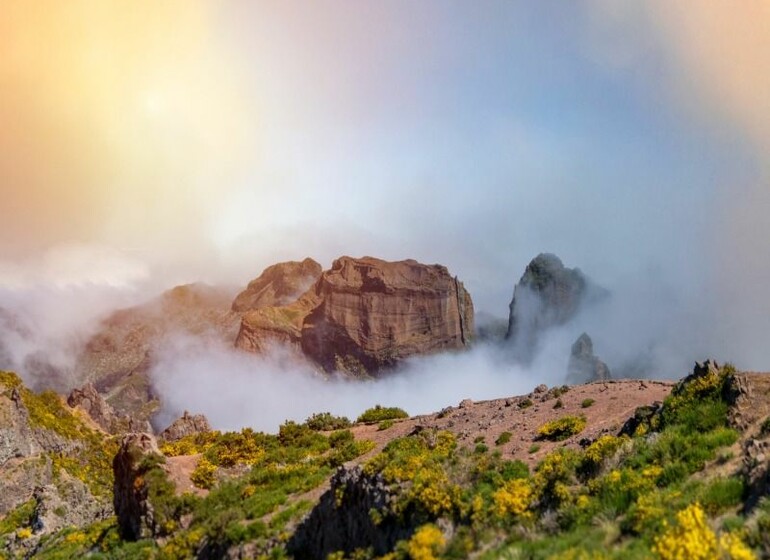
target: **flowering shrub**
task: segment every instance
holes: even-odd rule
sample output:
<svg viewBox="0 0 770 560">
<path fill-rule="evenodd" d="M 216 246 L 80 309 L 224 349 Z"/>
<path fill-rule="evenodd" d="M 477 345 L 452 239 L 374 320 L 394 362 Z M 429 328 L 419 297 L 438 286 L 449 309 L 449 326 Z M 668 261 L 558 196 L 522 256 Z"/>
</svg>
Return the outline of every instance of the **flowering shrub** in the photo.
<svg viewBox="0 0 770 560">
<path fill-rule="evenodd" d="M 696 503 L 679 512 L 676 517 L 676 524 L 666 530 L 664 534 L 656 539 L 653 551 L 663 560 L 712 560 L 716 559 L 731 560 L 751 560 L 755 558 L 754 554 L 742 541 L 737 535 L 727 533 L 719 538 L 709 526 L 704 512 L 700 504 Z"/>
<path fill-rule="evenodd" d="M 435 560 L 445 546 L 445 539 L 441 531 L 434 525 L 430 524 L 426 524 L 417 529 L 417 530 L 407 544 L 407 550 L 409 557 L 413 560 Z"/>
<path fill-rule="evenodd" d="M 529 509 L 532 499 L 533 494 L 530 481 L 526 479 L 514 479 L 507 482 L 493 494 L 494 507 L 496 515 L 500 517 L 506 517 L 510 516 L 516 518 L 531 516 Z"/>
<path fill-rule="evenodd" d="M 209 461 L 206 457 L 201 457 L 192 473 L 191 472 L 190 478 L 194 485 L 203 489 L 208 489 L 212 488 L 215 482 L 215 478 L 216 466 Z"/>
<path fill-rule="evenodd" d="M 539 428 L 537 433 L 539 438 L 552 441 L 561 441 L 579 433 L 586 427 L 586 419 L 582 416 L 565 416 L 553 421 L 548 422 Z"/>
</svg>

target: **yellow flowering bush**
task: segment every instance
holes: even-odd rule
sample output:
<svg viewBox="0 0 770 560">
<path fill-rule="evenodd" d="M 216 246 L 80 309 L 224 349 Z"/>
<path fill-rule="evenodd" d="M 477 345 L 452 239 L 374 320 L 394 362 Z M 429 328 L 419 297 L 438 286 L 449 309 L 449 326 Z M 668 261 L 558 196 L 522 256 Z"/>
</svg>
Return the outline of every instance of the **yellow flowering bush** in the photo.
<svg viewBox="0 0 770 560">
<path fill-rule="evenodd" d="M 434 525 L 430 524 L 426 524 L 417 529 L 417 530 L 407 544 L 407 550 L 409 557 L 413 560 L 435 560 L 442 551 L 445 545 L 445 538 L 441 531 Z"/>
<path fill-rule="evenodd" d="M 497 516 L 502 517 L 512 516 L 518 518 L 531 516 L 529 509 L 532 499 L 533 492 L 529 480 L 525 479 L 514 479 L 507 482 L 493 494 L 494 509 Z"/>
<path fill-rule="evenodd" d="M 209 461 L 206 457 L 201 457 L 192 473 L 191 473 L 190 478 L 194 485 L 203 489 L 209 489 L 214 486 L 215 480 L 216 466 Z"/>
<path fill-rule="evenodd" d="M 562 441 L 581 432 L 585 427 L 587 422 L 585 416 L 568 416 L 570 415 L 548 422 L 540 427 L 537 432 L 539 438 L 552 441 Z"/>
<path fill-rule="evenodd" d="M 676 517 L 676 524 L 666 530 L 664 534 L 656 539 L 653 551 L 663 560 L 752 560 L 756 558 L 752 551 L 747 547 L 737 535 L 728 533 L 718 538 L 709 525 L 704 510 L 696 503 L 679 512 Z"/>
</svg>

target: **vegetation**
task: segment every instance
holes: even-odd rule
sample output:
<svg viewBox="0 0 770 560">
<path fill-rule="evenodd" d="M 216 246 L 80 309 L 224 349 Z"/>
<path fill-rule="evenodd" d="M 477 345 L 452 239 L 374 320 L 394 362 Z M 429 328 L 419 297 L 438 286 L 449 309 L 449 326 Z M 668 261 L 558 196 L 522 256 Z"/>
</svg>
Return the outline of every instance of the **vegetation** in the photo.
<svg viewBox="0 0 770 560">
<path fill-rule="evenodd" d="M 31 427 L 46 430 L 62 441 L 61 445 L 56 445 L 57 451 L 48 453 L 48 459 L 51 463 L 54 477 L 57 482 L 62 470 L 85 483 L 93 494 L 106 500 L 111 499 L 113 482 L 112 471 L 112 460 L 119 446 L 115 439 L 93 429 L 75 412 L 63 403 L 61 397 L 52 391 L 45 391 L 38 394 L 31 391 L 24 386 L 18 376 L 10 372 L 0 372 L 0 395 L 16 390 L 29 413 L 29 423 Z"/>
<path fill-rule="evenodd" d="M 498 446 L 503 445 L 509 442 L 511 442 L 510 441 L 512 437 L 512 433 L 504 430 L 496 440 L 495 443 Z"/>
<path fill-rule="evenodd" d="M 483 439 L 461 445 L 451 432 L 425 428 L 409 436 L 393 439 L 381 452 L 363 463 L 363 472 L 389 491 L 388 506 L 369 513 L 373 523 L 404 528 L 401 540 L 383 557 L 389 560 L 453 558 L 592 559 L 720 559 L 747 560 L 770 554 L 770 498 L 759 502 L 751 516 L 741 510 L 748 493 L 743 480 L 706 466 L 717 462 L 739 438 L 728 424 L 727 390 L 732 370 L 728 367 L 689 378 L 678 385 L 660 409 L 644 417 L 633 434 L 620 436 L 605 434 L 578 447 L 554 446 L 532 470 L 522 462 L 505 459 L 500 449 L 490 452 Z M 372 442 L 358 442 L 347 427 L 323 435 L 309 423 L 285 422 L 274 436 L 248 430 L 224 434 L 216 432 L 189 437 L 168 447 L 169 451 L 190 451 L 202 455 L 193 477 L 210 492 L 205 497 L 175 496 L 163 477 L 162 458 L 148 458 L 143 476 L 160 524 L 161 541 L 121 542 L 112 519 L 81 530 L 66 529 L 41 542 L 40 558 L 61 558 L 87 555 L 97 558 L 193 558 L 205 543 L 207 555 L 221 555 L 228 547 L 247 542 L 254 557 L 283 558 L 287 553 L 285 544 L 293 525 L 312 505 L 303 494 L 327 481 L 335 467 L 372 449 Z M 539 439 L 557 442 L 584 432 L 586 418 L 567 415 L 540 427 Z M 15 535 L 29 524 L 30 509 L 27 505 L 0 521 L 1 530 Z M 331 559 L 373 559 L 372 549 L 332 553 Z M 509 442 L 513 434 L 504 431 L 495 441 L 497 447 Z M 528 450 L 532 454 L 553 444 L 535 443 Z M 345 494 L 339 493 L 336 507 L 345 507 Z M 378 424 L 391 419 L 366 420 Z"/>
<path fill-rule="evenodd" d="M 585 398 L 581 403 L 581 408 L 588 408 L 592 406 L 596 402 L 595 399 L 589 398 Z"/>
<path fill-rule="evenodd" d="M 407 418 L 409 417 L 408 413 L 401 408 L 393 407 L 383 407 L 380 405 L 376 405 L 375 407 L 368 409 L 358 417 L 357 422 L 361 423 L 372 424 L 387 420 L 395 420 Z"/>
<path fill-rule="evenodd" d="M 306 420 L 305 425 L 312 430 L 317 431 L 330 431 L 344 429 L 350 427 L 352 424 L 348 418 L 343 416 L 335 416 L 328 412 L 314 414 Z"/>
<path fill-rule="evenodd" d="M 545 424 L 538 429 L 538 438 L 551 441 L 562 441 L 579 433 L 586 427 L 586 419 L 582 416 L 563 416 L 563 417 Z"/>
</svg>

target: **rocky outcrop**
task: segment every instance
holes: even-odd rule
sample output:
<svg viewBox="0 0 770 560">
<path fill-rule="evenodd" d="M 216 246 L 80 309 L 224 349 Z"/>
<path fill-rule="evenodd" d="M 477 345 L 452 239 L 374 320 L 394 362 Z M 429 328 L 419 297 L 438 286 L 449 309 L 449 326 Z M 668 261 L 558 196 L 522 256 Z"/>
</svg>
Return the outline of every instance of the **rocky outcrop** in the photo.
<svg viewBox="0 0 770 560">
<path fill-rule="evenodd" d="M 288 552 L 295 558 L 325 558 L 334 551 L 344 551 L 347 556 L 357 549 L 365 549 L 371 547 L 375 556 L 385 555 L 400 540 L 409 538 L 414 530 L 413 526 L 391 514 L 391 503 L 394 499 L 381 475 L 372 476 L 365 474 L 359 465 L 351 468 L 341 467 L 331 479 L 331 488 L 322 495 L 318 504 L 298 527 L 287 545 Z M 379 518 L 375 520 L 371 512 L 376 512 Z"/>
<path fill-rule="evenodd" d="M 36 487 L 33 494 L 34 504 L 31 526 L 34 533 L 39 535 L 52 533 L 66 527 L 81 527 L 89 524 L 96 520 L 109 518 L 112 514 L 112 510 L 107 503 L 98 500 L 94 500 L 84 483 L 62 471 L 55 485 L 51 484 Z"/>
<path fill-rule="evenodd" d="M 296 301 L 289 305 L 259 309 L 244 316 L 236 343 L 239 348 L 259 352 L 276 343 L 287 345 L 300 352 L 327 371 L 344 371 L 355 374 L 374 373 L 395 365 L 405 358 L 444 350 L 461 349 L 469 344 L 474 334 L 473 306 L 470 296 L 461 283 L 450 275 L 445 267 L 438 265 L 425 265 L 412 260 L 389 262 L 369 257 L 358 259 L 342 257 L 334 261 L 331 269 L 324 272 L 312 287 Z"/>
<path fill-rule="evenodd" d="M 594 354 L 593 347 L 593 342 L 588 334 L 583 333 L 572 346 L 567 369 L 567 383 L 572 385 L 598 381 L 606 381 L 611 379 L 611 374 L 607 365 Z"/>
<path fill-rule="evenodd" d="M 173 442 L 194 434 L 209 432 L 211 431 L 211 427 L 207 419 L 204 415 L 191 415 L 185 410 L 182 416 L 173 422 L 173 423 L 160 433 L 159 439 L 169 442 Z"/>
<path fill-rule="evenodd" d="M 157 398 L 147 375 L 154 364 L 157 353 L 172 336 L 199 336 L 231 344 L 237 334 L 240 316 L 231 311 L 232 291 L 200 284 L 192 284 L 174 288 L 145 304 L 115 312 L 102 323 L 99 330 L 87 343 L 76 364 L 75 377 L 91 383 L 117 413 L 131 417 L 135 428 L 146 423 L 157 408 Z"/>
<path fill-rule="evenodd" d="M 509 307 L 509 319 L 506 337 L 517 361 L 527 364 L 531 362 L 537 350 L 540 336 L 548 329 L 565 324 L 576 316 L 581 306 L 588 300 L 599 298 L 606 293 L 603 289 L 593 286 L 579 269 L 566 268 L 556 255 L 544 253 L 539 255 L 529 263 L 524 273 L 514 289 L 513 298 Z"/>
<path fill-rule="evenodd" d="M 288 305 L 294 302 L 312 286 L 322 273 L 322 266 L 312 259 L 307 258 L 302 261 L 292 261 L 275 264 L 265 269 L 259 277 L 249 283 L 246 289 L 239 294 L 232 303 L 232 311 L 242 313 L 262 308 Z"/>
<path fill-rule="evenodd" d="M 109 433 L 114 433 L 116 426 L 116 422 L 117 418 L 113 409 L 97 391 L 93 384 L 88 384 L 83 387 L 71 391 L 67 399 L 68 405 L 73 408 L 79 408 L 84 412 L 100 427 L 105 431 Z"/>
<path fill-rule="evenodd" d="M 147 470 L 158 467 L 155 459 L 161 456 L 156 440 L 152 435 L 144 433 L 131 433 L 123 438 L 120 448 L 113 461 L 114 482 L 113 503 L 119 529 L 122 537 L 127 540 L 136 540 L 152 537 L 159 533 L 154 507 L 149 496 L 149 486 L 146 476 Z"/>
<path fill-rule="evenodd" d="M 69 465 L 82 457 L 93 457 L 91 446 L 102 432 L 94 432 L 75 415 L 70 416 L 67 408 L 53 394 L 35 395 L 23 385 L 20 378 L 13 373 L 0 371 L 0 477 L 2 489 L 0 493 L 0 519 L 21 505 L 32 502 L 34 507 L 29 528 L 33 536 L 19 544 L 22 548 L 32 546 L 41 536 L 49 534 L 65 526 L 81 526 L 107 517 L 112 513 L 108 501 L 93 493 L 89 486 L 68 471 Z M 49 421 L 53 418 L 59 419 L 66 430 Z M 54 458 L 64 459 L 66 467 L 57 465 Z"/>
</svg>

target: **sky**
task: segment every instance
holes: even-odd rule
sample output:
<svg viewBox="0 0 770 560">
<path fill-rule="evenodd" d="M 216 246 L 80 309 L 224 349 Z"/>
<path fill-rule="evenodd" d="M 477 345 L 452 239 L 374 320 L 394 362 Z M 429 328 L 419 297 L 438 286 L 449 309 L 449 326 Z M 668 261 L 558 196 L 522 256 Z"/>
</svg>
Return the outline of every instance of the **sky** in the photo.
<svg viewBox="0 0 770 560">
<path fill-rule="evenodd" d="M 310 256 L 327 266 L 340 254 L 444 263 L 470 290 L 478 309 L 504 318 L 514 285 L 529 260 L 542 251 L 553 252 L 600 283 L 625 295 L 622 318 L 593 317 L 595 332 L 621 330 L 632 342 L 638 330 L 675 330 L 685 359 L 709 351 L 752 368 L 770 368 L 766 337 L 770 331 L 769 168 L 770 131 L 770 6 L 767 2 L 689 1 L 480 2 L 236 1 L 169 0 L 32 2 L 0 0 L 0 198 L 3 214 L 0 242 L 0 292 L 8 294 L 41 286 L 53 291 L 75 286 L 160 289 L 195 280 L 243 285 L 271 263 Z"/>
</svg>

